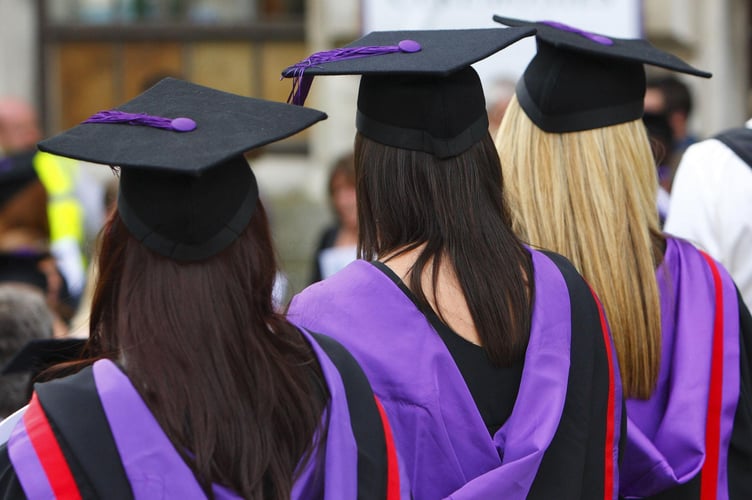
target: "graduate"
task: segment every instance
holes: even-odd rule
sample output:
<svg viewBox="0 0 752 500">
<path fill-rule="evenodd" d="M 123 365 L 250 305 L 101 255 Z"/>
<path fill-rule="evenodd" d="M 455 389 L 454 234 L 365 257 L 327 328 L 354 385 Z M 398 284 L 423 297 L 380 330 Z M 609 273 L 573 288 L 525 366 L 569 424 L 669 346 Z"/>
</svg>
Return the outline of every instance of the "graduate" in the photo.
<svg viewBox="0 0 752 500">
<path fill-rule="evenodd" d="M 498 157 L 489 134 L 486 106 L 480 79 L 470 65 L 533 33 L 531 29 L 500 29 L 374 32 L 337 51 L 318 53 L 284 71 L 283 75 L 296 78 L 292 98 L 301 103 L 315 75 L 360 74 L 355 152 L 360 254 L 362 258 L 328 279 L 311 286 L 293 298 L 287 317 L 295 323 L 328 333 L 345 345 L 360 363 L 389 416 L 399 454 L 404 461 L 414 498 L 593 499 L 616 498 L 618 446 L 621 426 L 621 399 L 618 369 L 602 310 L 584 280 L 564 257 L 527 248 L 512 232 Z"/>
<path fill-rule="evenodd" d="M 654 199 L 658 185 L 654 160 L 642 118 L 645 87 L 645 63 L 701 77 L 711 76 L 640 39 L 617 39 L 553 22 L 536 23 L 500 17 L 495 18 L 504 25 L 537 28 L 537 51 L 520 80 L 496 138 L 504 177 L 508 181 L 513 226 L 522 239 L 564 253 L 591 284 L 606 308 L 620 364 L 628 417 L 627 438 L 620 474 L 620 495 L 625 498 L 696 499 L 752 499 L 752 400 L 750 370 L 752 321 L 728 272 L 717 262 L 691 244 L 661 233 Z"/>
<path fill-rule="evenodd" d="M 120 168 L 118 205 L 103 228 L 86 359 L 57 369 L 57 374 L 75 371 L 72 375 L 37 384 L 30 404 L 0 424 L 0 436 L 11 434 L 0 448 L 0 498 L 371 498 L 399 498 L 408 489 L 398 476 L 399 466 L 387 420 L 358 364 L 334 339 L 296 328 L 273 310 L 272 292 L 277 266 L 268 223 L 253 174 L 242 153 L 291 135 L 325 118 L 320 111 L 229 94 L 169 77 L 119 108 L 98 113 L 82 124 L 38 144 L 43 151 Z"/>
</svg>

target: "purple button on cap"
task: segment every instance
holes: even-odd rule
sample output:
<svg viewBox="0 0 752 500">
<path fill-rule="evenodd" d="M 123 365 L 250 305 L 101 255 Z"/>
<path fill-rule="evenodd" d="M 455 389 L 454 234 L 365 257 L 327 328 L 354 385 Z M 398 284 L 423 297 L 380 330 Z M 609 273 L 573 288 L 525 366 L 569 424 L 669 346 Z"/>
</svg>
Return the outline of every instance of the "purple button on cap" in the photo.
<svg viewBox="0 0 752 500">
<path fill-rule="evenodd" d="M 188 132 L 193 130 L 197 127 L 195 121 L 189 118 L 183 117 L 179 117 L 171 120 L 171 126 L 173 130 L 180 132 Z"/>
<path fill-rule="evenodd" d="M 403 40 L 398 43 L 398 46 L 402 52 L 411 53 L 417 52 L 421 50 L 421 46 L 417 41 L 411 40 Z"/>
</svg>

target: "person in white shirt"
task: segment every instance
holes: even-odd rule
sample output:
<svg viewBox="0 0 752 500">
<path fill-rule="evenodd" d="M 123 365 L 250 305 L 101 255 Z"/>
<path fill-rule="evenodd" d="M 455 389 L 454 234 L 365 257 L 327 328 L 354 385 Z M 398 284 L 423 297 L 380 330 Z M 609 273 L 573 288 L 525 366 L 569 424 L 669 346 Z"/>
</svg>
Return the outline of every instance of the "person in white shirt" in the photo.
<svg viewBox="0 0 752 500">
<path fill-rule="evenodd" d="M 744 127 L 729 130 L 718 135 L 690 146 L 684 154 L 674 180 L 669 213 L 665 226 L 665 231 L 695 243 L 721 262 L 728 270 L 737 284 L 746 303 L 752 305 L 752 119 Z"/>
</svg>

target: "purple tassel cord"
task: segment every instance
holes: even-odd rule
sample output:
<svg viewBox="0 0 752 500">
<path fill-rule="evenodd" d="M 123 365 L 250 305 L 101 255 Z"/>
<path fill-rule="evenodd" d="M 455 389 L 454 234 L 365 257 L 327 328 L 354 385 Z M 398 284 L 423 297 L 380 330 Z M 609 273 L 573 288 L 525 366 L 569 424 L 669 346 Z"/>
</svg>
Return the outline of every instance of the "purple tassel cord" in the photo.
<svg viewBox="0 0 752 500">
<path fill-rule="evenodd" d="M 561 23 L 553 21 L 542 21 L 541 24 L 544 24 L 554 28 L 578 34 L 596 43 L 609 46 L 614 44 L 613 40 L 607 37 L 589 32 Z"/>
<path fill-rule="evenodd" d="M 189 118 L 179 117 L 174 119 L 150 115 L 142 113 L 129 113 L 116 110 L 99 111 L 87 119 L 82 123 L 121 123 L 130 125 L 145 126 L 181 132 L 193 131 L 196 127 L 195 121 Z"/>
<path fill-rule="evenodd" d="M 310 89 L 313 78 L 305 75 L 305 70 L 311 67 L 319 66 L 325 63 L 400 52 L 405 53 L 419 52 L 422 48 L 418 42 L 411 40 L 403 40 L 396 45 L 348 47 L 314 53 L 306 59 L 295 64 L 286 69 L 284 75 L 293 77 L 293 87 L 287 101 L 297 105 L 303 105 Z"/>
</svg>

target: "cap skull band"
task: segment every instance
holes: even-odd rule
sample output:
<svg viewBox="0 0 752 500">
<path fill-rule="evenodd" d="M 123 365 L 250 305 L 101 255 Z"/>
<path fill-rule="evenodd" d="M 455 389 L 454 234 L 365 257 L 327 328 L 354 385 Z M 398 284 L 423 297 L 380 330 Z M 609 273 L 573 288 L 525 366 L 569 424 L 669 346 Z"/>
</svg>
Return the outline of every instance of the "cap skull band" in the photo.
<svg viewBox="0 0 752 500">
<path fill-rule="evenodd" d="M 327 117 L 324 113 L 312 109 L 231 94 L 177 79 L 165 78 L 145 92 L 114 110 L 97 113 L 85 122 L 38 144 L 39 149 L 58 155 L 100 164 L 115 166 L 121 169 L 118 203 L 118 211 L 129 232 L 151 250 L 177 261 L 199 261 L 215 255 L 231 244 L 248 224 L 255 208 L 258 197 L 257 181 L 243 155 L 246 151 L 286 138 Z"/>
</svg>

